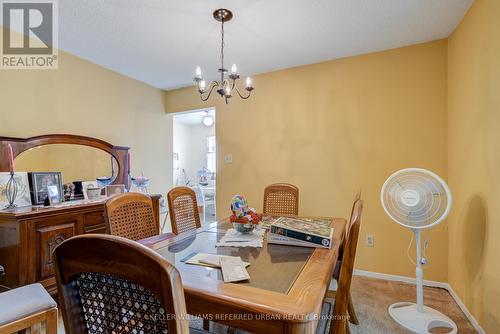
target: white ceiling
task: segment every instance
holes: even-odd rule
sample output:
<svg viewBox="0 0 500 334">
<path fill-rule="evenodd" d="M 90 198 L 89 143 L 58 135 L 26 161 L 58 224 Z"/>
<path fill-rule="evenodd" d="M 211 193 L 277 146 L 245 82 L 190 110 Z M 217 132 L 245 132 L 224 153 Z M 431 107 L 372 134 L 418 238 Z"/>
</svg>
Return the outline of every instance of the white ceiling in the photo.
<svg viewBox="0 0 500 334">
<path fill-rule="evenodd" d="M 209 79 L 215 78 L 219 65 L 220 25 L 212 17 L 212 11 L 220 7 L 228 8 L 234 12 L 234 19 L 226 24 L 226 60 L 228 64 L 236 63 L 243 76 L 403 46 L 448 37 L 474 0 L 188 0 L 60 0 L 59 5 L 59 45 L 61 49 L 120 73 L 163 89 L 171 89 L 192 84 L 192 78 L 196 65 L 200 65 Z"/>
</svg>

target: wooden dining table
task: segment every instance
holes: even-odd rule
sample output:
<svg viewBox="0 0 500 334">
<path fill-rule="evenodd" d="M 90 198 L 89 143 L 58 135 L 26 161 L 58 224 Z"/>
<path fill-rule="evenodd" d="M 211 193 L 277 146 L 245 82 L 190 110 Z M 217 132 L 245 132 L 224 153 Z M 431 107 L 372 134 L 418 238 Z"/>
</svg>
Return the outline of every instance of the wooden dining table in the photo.
<svg viewBox="0 0 500 334">
<path fill-rule="evenodd" d="M 263 248 L 245 247 L 216 247 L 215 245 L 232 226 L 227 218 L 192 231 L 176 235 L 169 233 L 141 240 L 141 243 L 153 249 L 176 267 L 180 272 L 185 294 L 188 313 L 209 320 L 253 333 L 315 333 L 321 313 L 324 297 L 330 283 L 339 252 L 339 247 L 343 241 L 346 223 L 345 219 L 327 218 L 332 220 L 333 234 L 333 244 L 331 249 L 302 247 L 286 245 L 268 244 L 265 234 Z M 189 264 L 184 262 L 197 253 L 206 253 L 223 255 L 238 256 L 251 265 L 247 268 L 251 280 L 235 283 L 223 283 L 221 269 Z"/>
</svg>

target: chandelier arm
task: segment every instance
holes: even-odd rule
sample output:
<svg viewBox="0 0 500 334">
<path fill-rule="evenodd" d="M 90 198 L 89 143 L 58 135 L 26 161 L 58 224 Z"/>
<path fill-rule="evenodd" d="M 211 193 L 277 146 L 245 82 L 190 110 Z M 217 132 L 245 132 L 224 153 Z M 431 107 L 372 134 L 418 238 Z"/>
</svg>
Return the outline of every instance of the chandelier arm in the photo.
<svg viewBox="0 0 500 334">
<path fill-rule="evenodd" d="M 200 93 L 200 97 L 203 102 L 205 102 L 210 98 L 211 94 L 215 87 L 219 86 L 218 82 L 214 81 L 212 81 L 210 85 L 210 88 L 207 95 L 204 95 L 207 97 L 205 97 L 202 95 L 206 93 Z"/>
<path fill-rule="evenodd" d="M 237 85 L 234 85 L 234 87 L 236 91 L 240 97 L 240 98 L 244 99 L 248 99 L 251 95 L 251 91 L 248 91 L 248 95 L 244 96 L 241 94 L 240 90 L 239 90 Z"/>
</svg>

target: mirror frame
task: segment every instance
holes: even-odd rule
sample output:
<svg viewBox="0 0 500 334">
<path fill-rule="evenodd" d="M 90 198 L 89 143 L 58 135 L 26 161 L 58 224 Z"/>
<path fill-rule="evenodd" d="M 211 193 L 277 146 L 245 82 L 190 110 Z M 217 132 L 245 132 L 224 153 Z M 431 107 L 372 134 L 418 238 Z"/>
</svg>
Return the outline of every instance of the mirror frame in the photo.
<svg viewBox="0 0 500 334">
<path fill-rule="evenodd" d="M 32 148 L 52 144 L 68 144 L 79 145 L 97 148 L 108 153 L 115 158 L 118 166 L 118 171 L 115 179 L 111 184 L 124 184 L 128 189 L 129 175 L 129 159 L 128 152 L 130 148 L 122 146 L 115 146 L 102 140 L 90 137 L 66 134 L 50 134 L 26 138 L 0 137 L 0 172 L 9 172 L 8 153 L 8 144 L 11 144 L 13 151 L 14 159 L 22 153 Z"/>
</svg>

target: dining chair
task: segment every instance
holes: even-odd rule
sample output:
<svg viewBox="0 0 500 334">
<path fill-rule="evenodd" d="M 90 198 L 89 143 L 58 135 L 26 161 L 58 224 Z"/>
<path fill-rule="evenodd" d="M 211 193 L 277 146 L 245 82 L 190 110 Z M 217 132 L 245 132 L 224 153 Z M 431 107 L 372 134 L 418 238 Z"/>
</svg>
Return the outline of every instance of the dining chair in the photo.
<svg viewBox="0 0 500 334">
<path fill-rule="evenodd" d="M 35 283 L 10 290 L 0 293 L 0 333 L 23 333 L 29 328 L 31 333 L 40 333 L 43 324 L 45 324 L 45 334 L 57 334 L 57 317 L 58 311 L 56 303 L 41 284 Z"/>
<path fill-rule="evenodd" d="M 172 233 L 177 234 L 193 230 L 201 227 L 200 216 L 195 193 L 191 188 L 182 186 L 180 187 L 176 187 L 170 190 L 167 195 L 172 229 Z"/>
<path fill-rule="evenodd" d="M 200 218 L 202 215 L 203 219 L 200 221 L 200 225 L 201 223 L 205 224 L 206 220 L 206 205 L 203 191 L 200 185 L 191 185 L 190 188 L 194 191 L 197 202 L 198 211 L 200 215 Z"/>
<path fill-rule="evenodd" d="M 105 205 L 105 217 L 107 232 L 112 235 L 124 237 L 135 241 L 160 234 L 159 227 L 154 216 L 154 212 L 151 198 L 146 195 L 138 193 L 124 193 L 110 198 Z"/>
<path fill-rule="evenodd" d="M 264 193 L 263 214 L 278 216 L 285 215 L 298 215 L 299 195 L 299 189 L 294 185 L 286 183 L 276 183 L 268 186 L 264 189 Z"/>
<path fill-rule="evenodd" d="M 339 281 L 340 269 L 342 264 L 344 249 L 345 242 L 344 243 L 340 244 L 338 258 L 335 269 L 333 274 L 333 278 L 338 282 Z M 352 300 L 351 296 L 349 294 L 348 314 L 349 312 L 349 321 L 355 325 L 359 325 L 359 320 L 356 314 Z M 361 200 L 361 189 L 356 194 L 351 210 L 350 218 L 354 214 L 354 211 L 357 201 Z M 348 238 L 351 225 L 354 220 L 350 219 L 349 224 L 346 229 L 345 235 L 344 236 L 344 240 L 346 241 Z"/>
<path fill-rule="evenodd" d="M 328 291 L 326 297 L 334 298 L 333 316 L 330 326 L 330 334 L 349 334 L 348 317 L 349 319 L 348 312 L 350 297 L 350 290 L 357 246 L 361 221 L 361 217 L 363 209 L 363 201 L 360 199 L 355 202 L 349 224 L 348 238 L 345 243 L 344 252 L 342 258 L 342 265 L 340 269 L 340 272 L 337 291 Z"/>
<path fill-rule="evenodd" d="M 67 334 L 128 333 L 157 333 L 182 334 L 190 332 L 188 323 L 185 299 L 180 275 L 176 268 L 151 249 L 129 239 L 111 235 L 86 234 L 69 238 L 56 247 L 54 251 L 55 272 L 62 316 Z"/>
</svg>

